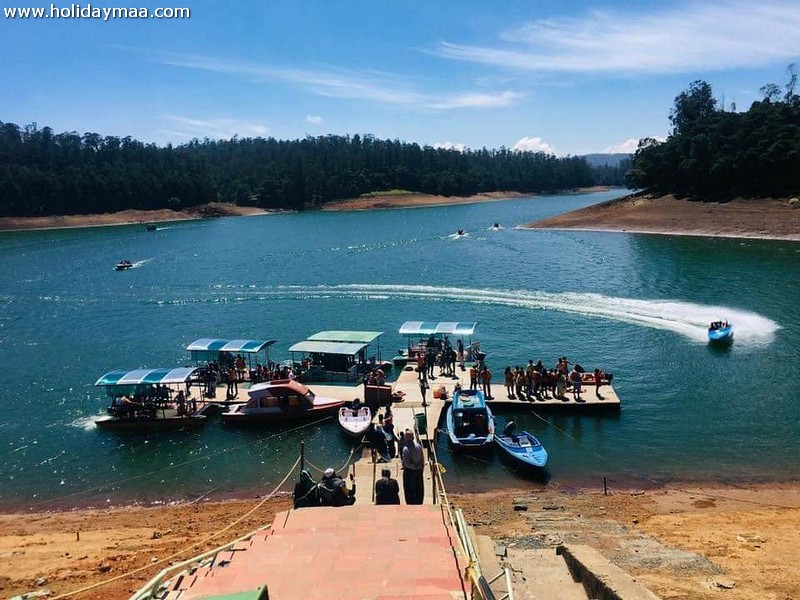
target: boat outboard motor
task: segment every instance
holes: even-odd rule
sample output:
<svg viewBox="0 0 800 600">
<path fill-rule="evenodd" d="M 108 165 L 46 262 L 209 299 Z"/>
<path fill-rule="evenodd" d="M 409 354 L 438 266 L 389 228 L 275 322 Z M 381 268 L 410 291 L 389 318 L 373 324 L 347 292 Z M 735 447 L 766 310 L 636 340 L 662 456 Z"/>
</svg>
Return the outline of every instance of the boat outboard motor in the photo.
<svg viewBox="0 0 800 600">
<path fill-rule="evenodd" d="M 516 426 L 515 422 L 513 421 L 509 421 L 503 430 L 503 435 L 506 436 L 512 436 L 515 430 Z"/>
</svg>

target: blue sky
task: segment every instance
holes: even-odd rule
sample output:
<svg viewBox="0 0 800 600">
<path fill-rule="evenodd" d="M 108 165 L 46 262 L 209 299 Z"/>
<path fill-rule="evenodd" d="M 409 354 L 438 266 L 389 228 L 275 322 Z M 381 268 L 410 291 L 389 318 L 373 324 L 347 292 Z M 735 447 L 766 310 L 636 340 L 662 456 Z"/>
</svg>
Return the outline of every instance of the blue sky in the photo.
<svg viewBox="0 0 800 600">
<path fill-rule="evenodd" d="M 785 84 L 787 64 L 800 60 L 800 2 L 783 0 L 696 2 L 629 1 L 595 2 L 524 0 L 515 1 L 286 1 L 128 0 L 124 2 L 93 2 L 93 7 L 189 7 L 192 18 L 180 20 L 81 19 L 17 20 L 1 18 L 0 30 L 0 121 L 49 125 L 57 131 L 97 132 L 104 135 L 129 135 L 144 141 L 183 143 L 192 138 L 268 135 L 286 139 L 321 134 L 371 133 L 377 136 L 431 144 L 541 149 L 561 155 L 632 150 L 640 137 L 665 137 L 669 131 L 668 114 L 675 96 L 697 78 L 710 82 L 717 97 L 744 110 L 759 97 L 759 88 L 769 82 Z M 51 6 L 47 1 L 3 0 L 2 6 Z"/>
</svg>

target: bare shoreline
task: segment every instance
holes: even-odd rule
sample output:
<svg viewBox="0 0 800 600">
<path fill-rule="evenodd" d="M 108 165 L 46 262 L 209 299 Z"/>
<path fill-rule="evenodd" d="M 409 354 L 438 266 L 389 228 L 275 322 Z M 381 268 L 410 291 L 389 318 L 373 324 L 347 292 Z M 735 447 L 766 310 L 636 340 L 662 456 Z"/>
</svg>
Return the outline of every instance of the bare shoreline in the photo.
<svg viewBox="0 0 800 600">
<path fill-rule="evenodd" d="M 613 488 L 607 496 L 597 487 L 580 489 L 524 485 L 519 487 L 479 493 L 450 493 L 452 503 L 460 506 L 479 532 L 513 546 L 541 533 L 514 507 L 522 498 L 534 518 L 544 508 L 560 518 L 588 523 L 585 541 L 612 559 L 620 557 L 620 550 L 633 539 L 655 538 L 669 555 L 671 547 L 697 554 L 721 569 L 726 577 L 736 582 L 737 598 L 787 597 L 793 585 L 794 553 L 800 528 L 800 483 L 776 483 L 745 486 L 714 484 L 673 484 L 655 489 Z M 175 503 L 146 507 L 136 506 L 27 513 L 0 513 L 0 597 L 46 587 L 56 593 L 64 593 L 123 574 L 185 548 L 187 557 L 270 523 L 276 511 L 288 509 L 292 501 L 286 496 L 270 499 L 264 507 L 222 537 L 200 546 L 192 546 L 256 506 L 259 500 L 250 495 L 250 499 Z M 701 587 L 708 574 L 655 566 L 636 567 L 636 562 L 627 568 L 653 591 L 662 595 L 672 590 L 681 590 L 680 598 L 704 598 L 720 592 Z M 126 598 L 164 565 L 155 564 L 151 570 L 101 588 L 103 598 Z M 595 536 L 595 528 L 612 531 L 610 536 Z"/>
<path fill-rule="evenodd" d="M 689 201 L 671 196 L 656 197 L 632 195 L 520 226 L 523 229 L 539 229 L 628 233 L 792 241 L 800 241 L 800 201 L 795 198 L 777 199 L 736 199 L 723 203 Z"/>
<path fill-rule="evenodd" d="M 0 217 L 0 232 L 17 231 L 38 231 L 95 227 L 140 225 L 195 220 L 212 217 L 249 216 L 287 212 L 287 210 L 269 210 L 226 203 L 211 203 L 179 211 L 164 209 L 150 211 L 130 209 L 114 213 L 79 215 L 63 215 L 32 217 Z M 322 211 L 359 211 L 404 208 L 416 208 L 490 202 L 536 196 L 536 194 L 498 191 L 463 197 L 457 196 L 449 197 L 414 193 L 378 194 L 330 202 L 315 209 Z M 565 191 L 565 193 L 581 194 L 610 189 L 606 186 Z"/>
<path fill-rule="evenodd" d="M 39 231 L 96 227 L 142 225 L 160 223 L 170 223 L 216 217 L 239 216 L 252 216 L 275 213 L 283 211 L 270 211 L 253 207 L 246 207 L 223 203 L 210 203 L 182 211 L 174 211 L 169 209 L 153 210 L 142 210 L 130 209 L 114 213 L 79 215 L 67 215 L 35 217 L 0 217 L 0 232 L 9 231 Z"/>
</svg>

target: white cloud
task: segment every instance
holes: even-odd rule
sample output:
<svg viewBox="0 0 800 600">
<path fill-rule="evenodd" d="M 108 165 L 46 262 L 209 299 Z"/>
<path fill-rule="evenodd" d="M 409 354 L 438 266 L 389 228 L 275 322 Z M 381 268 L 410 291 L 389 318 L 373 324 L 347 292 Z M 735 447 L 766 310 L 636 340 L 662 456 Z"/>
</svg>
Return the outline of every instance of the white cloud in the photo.
<svg viewBox="0 0 800 600">
<path fill-rule="evenodd" d="M 616 153 L 634 153 L 638 147 L 639 139 L 637 138 L 631 138 L 618 144 L 607 147 L 601 153 L 607 153 L 611 154 Z"/>
<path fill-rule="evenodd" d="M 318 125 L 322 123 L 324 119 L 320 116 L 314 115 L 308 115 L 304 118 L 306 122 L 311 124 Z"/>
<path fill-rule="evenodd" d="M 459 152 L 464 152 L 466 148 L 463 143 L 456 143 L 449 141 L 443 142 L 437 142 L 433 144 L 433 148 L 438 149 L 455 150 Z"/>
<path fill-rule="evenodd" d="M 256 83 L 268 81 L 282 81 L 293 84 L 310 93 L 322 96 L 346 99 L 362 100 L 390 105 L 398 105 L 420 110 L 439 111 L 466 108 L 483 108 L 508 106 L 520 98 L 521 94 L 508 90 L 491 93 L 449 92 L 438 93 L 417 91 L 408 87 L 406 79 L 384 73 L 368 72 L 364 73 L 341 69 L 333 69 L 326 71 L 267 67 L 241 62 L 221 60 L 209 57 L 174 54 L 167 54 L 162 57 L 163 64 L 179 67 L 234 75 L 247 78 Z"/>
<path fill-rule="evenodd" d="M 246 137 L 255 136 L 262 136 L 269 133 L 269 128 L 261 124 L 233 119 L 197 119 L 173 115 L 167 115 L 162 118 L 171 122 L 172 129 L 161 129 L 161 133 L 171 137 L 179 137 L 189 139 L 207 137 L 217 139 L 227 139 L 237 135 Z"/>
<path fill-rule="evenodd" d="M 521 151 L 542 152 L 548 154 L 556 154 L 555 149 L 547 143 L 543 141 L 541 137 L 529 137 L 525 136 L 516 142 L 512 149 L 516 151 Z"/>
<path fill-rule="evenodd" d="M 741 0 L 727 0 L 719 2 L 692 1 L 659 5 L 665 7 L 649 13 L 636 13 L 631 11 L 593 10 L 578 18 L 538 19 L 500 35 L 501 45 L 490 47 L 442 42 L 436 53 L 448 58 L 506 67 L 547 72 L 681 73 L 755 66 L 795 59 L 800 53 L 800 4 L 795 0 L 763 0 L 757 3 Z"/>
</svg>

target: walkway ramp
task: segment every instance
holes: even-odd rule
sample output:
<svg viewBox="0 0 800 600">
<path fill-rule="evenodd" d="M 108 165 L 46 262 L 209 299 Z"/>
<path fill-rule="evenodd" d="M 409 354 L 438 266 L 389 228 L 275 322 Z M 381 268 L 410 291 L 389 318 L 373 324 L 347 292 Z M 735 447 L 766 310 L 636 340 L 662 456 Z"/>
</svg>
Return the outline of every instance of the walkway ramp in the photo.
<svg viewBox="0 0 800 600">
<path fill-rule="evenodd" d="M 231 550 L 217 554 L 211 566 L 198 567 L 175 578 L 168 583 L 168 590 L 159 598 L 177 600 L 210 598 L 255 590 L 267 585 L 270 600 L 350 598 L 385 600 L 408 598 L 431 600 L 450 600 L 467 598 L 462 577 L 466 564 L 452 527 L 439 506 L 397 506 L 355 505 L 342 508 L 318 507 L 287 511 L 277 514 L 271 528 L 235 545 Z"/>
</svg>

